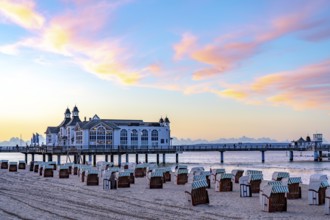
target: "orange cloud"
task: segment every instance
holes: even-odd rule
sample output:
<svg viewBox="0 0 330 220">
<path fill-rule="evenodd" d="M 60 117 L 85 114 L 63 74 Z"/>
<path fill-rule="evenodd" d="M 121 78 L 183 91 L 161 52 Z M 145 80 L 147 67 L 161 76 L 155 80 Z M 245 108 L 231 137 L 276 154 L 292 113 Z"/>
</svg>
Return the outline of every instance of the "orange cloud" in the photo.
<svg viewBox="0 0 330 220">
<path fill-rule="evenodd" d="M 196 71 L 193 75 L 193 80 L 201 80 L 205 78 L 206 77 L 208 77 L 216 75 L 220 72 L 218 69 L 208 68 L 207 69 L 203 69 Z"/>
<path fill-rule="evenodd" d="M 45 22 L 44 18 L 41 14 L 36 11 L 34 2 L 29 0 L 22 1 L 16 0 L 1 0 L 0 3 L 0 14 L 2 14 L 12 22 L 13 22 L 25 28 L 30 29 L 38 29 L 42 28 Z"/>
</svg>

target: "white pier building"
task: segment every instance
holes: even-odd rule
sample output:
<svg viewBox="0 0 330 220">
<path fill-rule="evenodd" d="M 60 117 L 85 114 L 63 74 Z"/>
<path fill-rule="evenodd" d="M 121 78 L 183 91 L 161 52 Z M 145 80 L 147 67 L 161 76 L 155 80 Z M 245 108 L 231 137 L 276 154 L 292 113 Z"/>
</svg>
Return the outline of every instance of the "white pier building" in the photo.
<svg viewBox="0 0 330 220">
<path fill-rule="evenodd" d="M 64 114 L 64 119 L 59 126 L 53 127 L 48 127 L 45 133 L 46 135 L 46 146 L 56 146 L 75 147 L 84 149 L 91 148 L 107 148 L 130 147 L 139 148 L 156 147 L 162 148 L 170 146 L 170 121 L 166 116 L 165 119 L 161 118 L 158 122 L 145 122 L 142 120 L 132 120 L 110 119 L 101 119 L 96 115 L 88 120 L 81 121 L 79 117 L 79 109 L 75 106 L 72 111 L 72 117 L 69 109 L 67 108 Z"/>
</svg>

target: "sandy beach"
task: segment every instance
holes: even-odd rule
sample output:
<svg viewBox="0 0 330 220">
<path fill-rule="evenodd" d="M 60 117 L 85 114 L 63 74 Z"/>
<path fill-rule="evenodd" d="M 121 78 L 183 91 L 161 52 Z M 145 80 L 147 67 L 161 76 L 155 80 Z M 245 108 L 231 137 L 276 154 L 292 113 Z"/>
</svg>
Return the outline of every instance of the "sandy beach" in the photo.
<svg viewBox="0 0 330 220">
<path fill-rule="evenodd" d="M 148 180 L 145 178 L 136 178 L 135 184 L 132 184 L 130 188 L 122 188 L 115 190 L 103 190 L 101 177 L 99 186 L 88 186 L 80 181 L 79 177 L 71 174 L 69 179 L 59 179 L 57 170 L 52 178 L 45 178 L 27 169 L 16 172 L 8 172 L 8 170 L 0 170 L 0 215 L 2 220 L 11 219 L 329 219 L 329 216 L 324 214 L 324 206 L 314 206 L 308 205 L 307 196 L 307 185 L 302 185 L 302 199 L 294 200 L 288 200 L 288 211 L 280 213 L 268 213 L 262 211 L 259 202 L 259 194 L 255 194 L 250 198 L 241 198 L 239 195 L 239 184 L 234 184 L 233 192 L 215 192 L 213 183 L 210 190 L 208 189 L 210 201 L 209 205 L 192 206 L 188 204 L 184 190 L 190 191 L 191 187 L 192 175 L 189 176 L 189 183 L 183 186 L 174 184 L 173 180 L 164 184 L 163 189 L 148 189 Z"/>
</svg>

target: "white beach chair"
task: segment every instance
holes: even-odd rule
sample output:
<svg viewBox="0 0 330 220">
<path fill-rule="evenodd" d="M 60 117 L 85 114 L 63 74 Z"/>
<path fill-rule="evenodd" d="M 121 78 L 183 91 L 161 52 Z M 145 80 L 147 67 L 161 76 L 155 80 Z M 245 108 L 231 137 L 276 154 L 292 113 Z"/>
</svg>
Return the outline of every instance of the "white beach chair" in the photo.
<svg viewBox="0 0 330 220">
<path fill-rule="evenodd" d="M 329 187 L 326 191 L 325 206 L 325 213 L 326 215 L 330 215 L 330 189 Z"/>
<path fill-rule="evenodd" d="M 249 184 L 249 176 L 243 176 L 239 178 L 240 190 L 240 197 L 252 197 L 251 188 Z"/>
</svg>

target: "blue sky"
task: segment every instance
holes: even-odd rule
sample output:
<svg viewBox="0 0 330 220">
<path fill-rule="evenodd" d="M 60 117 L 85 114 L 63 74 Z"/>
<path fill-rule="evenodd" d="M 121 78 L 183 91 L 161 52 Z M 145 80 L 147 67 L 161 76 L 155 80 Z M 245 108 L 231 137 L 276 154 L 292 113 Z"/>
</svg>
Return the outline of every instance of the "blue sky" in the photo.
<svg viewBox="0 0 330 220">
<path fill-rule="evenodd" d="M 0 133 L 0 140 L 7 140 L 12 137 L 21 135 L 28 140 L 33 132 L 43 133 L 47 126 L 60 124 L 65 108 L 78 106 L 81 118 L 97 114 L 102 118 L 119 118 L 142 119 L 146 121 L 158 121 L 160 117 L 168 116 L 171 121 L 172 135 L 179 138 L 204 139 L 210 140 L 242 136 L 259 137 L 268 137 L 279 140 L 289 140 L 319 132 L 323 133 L 326 138 L 330 136 L 330 72 L 330 2 L 323 0 L 307 1 L 173 1 L 140 1 L 134 0 L 116 1 L 62 0 L 57 1 L 11 0 L 0 0 L 0 60 L 1 98 L 0 121 L 3 128 Z"/>
</svg>

